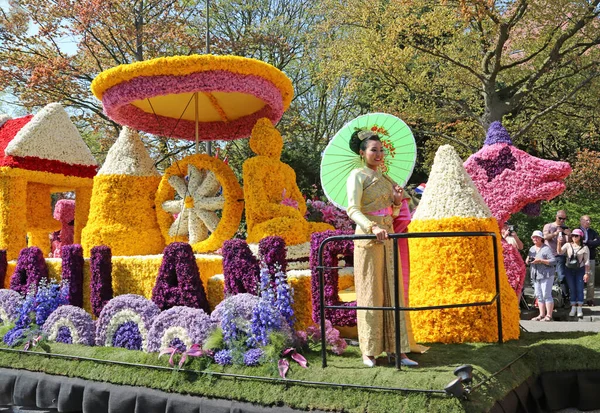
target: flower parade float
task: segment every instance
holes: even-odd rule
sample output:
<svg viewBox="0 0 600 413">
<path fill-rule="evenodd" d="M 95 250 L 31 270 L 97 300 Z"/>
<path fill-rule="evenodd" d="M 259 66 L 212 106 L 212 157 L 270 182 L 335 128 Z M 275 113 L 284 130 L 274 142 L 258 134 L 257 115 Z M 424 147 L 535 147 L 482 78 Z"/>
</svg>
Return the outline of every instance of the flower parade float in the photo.
<svg viewBox="0 0 600 413">
<path fill-rule="evenodd" d="M 490 125 L 483 148 L 465 160 L 464 166 L 501 228 L 511 215 L 520 211 L 529 214 L 539 214 L 541 201 L 551 199 L 561 194 L 565 189 L 564 179 L 570 174 L 571 168 L 568 163 L 546 160 L 535 157 L 515 147 L 506 129 L 497 121 Z M 505 268 L 509 283 L 519 297 L 524 286 L 526 271 L 525 264 L 517 249 L 502 239 L 502 245 Z"/>
<path fill-rule="evenodd" d="M 50 252 L 49 233 L 61 229 L 61 223 L 53 219 L 50 197 L 51 193 L 73 191 L 76 195 L 78 206 L 75 211 L 74 242 L 80 242 L 81 232 L 87 222 L 92 186 L 92 179 L 96 173 L 97 163 L 61 104 L 53 103 L 46 106 L 36 114 L 13 119 L 6 117 L 0 118 L 0 209 L 0 249 L 7 249 L 7 256 L 10 261 L 16 259 L 21 249 L 27 246 L 39 246 L 46 257 Z"/>
<path fill-rule="evenodd" d="M 493 247 L 490 237 L 458 237 L 454 238 L 414 238 L 409 240 L 411 263 L 411 277 L 419 282 L 411 283 L 411 306 L 418 307 L 491 301 L 496 292 Z M 445 145 L 438 148 L 427 185 L 409 228 L 410 232 L 490 232 L 496 234 L 496 239 L 500 240 L 498 224 L 464 167 L 453 146 Z M 415 339 L 420 342 L 462 343 L 467 342 L 493 342 L 498 340 L 496 304 L 484 306 L 422 311 L 417 311 L 411 314 Z M 502 259 L 498 256 L 503 340 L 511 340 L 519 338 L 519 312 L 517 298 L 508 282 Z"/>
</svg>

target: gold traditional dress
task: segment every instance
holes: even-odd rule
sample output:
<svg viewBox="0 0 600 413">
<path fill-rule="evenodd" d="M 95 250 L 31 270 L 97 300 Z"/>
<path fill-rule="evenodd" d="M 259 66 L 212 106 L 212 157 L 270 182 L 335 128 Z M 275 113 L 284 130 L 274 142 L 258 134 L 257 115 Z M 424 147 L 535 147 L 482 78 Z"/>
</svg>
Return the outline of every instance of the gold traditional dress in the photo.
<svg viewBox="0 0 600 413">
<path fill-rule="evenodd" d="M 393 217 L 398 214 L 398 207 L 394 208 L 393 187 L 395 183 L 380 171 L 371 169 L 366 166 L 352 171 L 347 181 L 348 203 L 347 213 L 352 220 L 356 222 L 356 234 L 371 234 L 373 224 L 393 234 Z M 384 241 L 370 240 L 356 240 L 354 252 L 354 279 L 357 301 L 357 306 L 380 307 L 390 307 L 394 305 L 393 241 L 389 240 Z M 363 355 L 377 356 L 383 352 L 395 353 L 395 337 L 394 312 L 389 310 L 357 310 L 357 316 L 359 343 Z M 401 353 L 407 353 L 411 351 L 423 352 L 427 349 L 418 345 L 414 342 L 408 314 L 401 311 L 400 330 Z M 397 270 L 400 292 L 400 306 L 404 305 L 404 296 L 401 265 Z"/>
</svg>

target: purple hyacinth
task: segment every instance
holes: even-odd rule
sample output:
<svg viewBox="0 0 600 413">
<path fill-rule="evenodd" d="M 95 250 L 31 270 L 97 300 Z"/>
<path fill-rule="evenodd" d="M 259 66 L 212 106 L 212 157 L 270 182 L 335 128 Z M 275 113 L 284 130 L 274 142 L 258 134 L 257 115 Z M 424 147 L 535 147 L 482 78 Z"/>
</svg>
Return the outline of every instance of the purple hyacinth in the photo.
<svg viewBox="0 0 600 413">
<path fill-rule="evenodd" d="M 485 170 L 488 178 L 488 182 L 492 181 L 495 177 L 501 174 L 505 169 L 515 170 L 517 160 L 512 153 L 510 146 L 504 146 L 498 153 L 498 157 L 489 159 L 484 159 L 476 157 L 475 162 Z"/>
<path fill-rule="evenodd" d="M 124 294 L 116 297 L 109 301 L 101 312 L 96 324 L 96 345 L 101 346 L 108 346 L 112 345 L 112 337 L 106 336 L 110 326 L 116 327 L 115 322 L 121 324 L 135 320 L 126 318 L 132 312 L 136 314 L 136 319 L 141 320 L 142 327 L 138 326 L 142 339 L 142 347 L 146 347 L 147 333 L 150 329 L 155 318 L 160 313 L 160 309 L 151 301 L 141 296 L 132 294 Z M 145 334 L 141 332 L 143 326 Z M 118 316 L 117 320 L 112 319 Z"/>
<path fill-rule="evenodd" d="M 51 342 L 56 335 L 55 341 L 59 341 L 58 336 L 60 330 L 67 325 L 73 326 L 75 331 L 69 331 L 71 337 L 77 337 L 75 344 L 91 346 L 95 345 L 95 324 L 90 314 L 83 309 L 79 307 L 71 305 L 63 305 L 58 308 L 51 314 L 43 325 L 42 329 L 47 335 Z"/>
<path fill-rule="evenodd" d="M 251 349 L 247 351 L 244 355 L 244 363 L 248 366 L 255 366 L 259 365 L 262 357 L 264 353 L 262 349 L 256 348 L 255 349 Z"/>
<path fill-rule="evenodd" d="M 501 143 L 512 145 L 512 140 L 508 132 L 502 125 L 500 121 L 495 121 L 490 124 L 488 129 L 484 145 L 491 145 Z"/>
<path fill-rule="evenodd" d="M 0 323 L 6 322 L 10 322 L 16 320 L 18 316 L 18 309 L 22 302 L 23 298 L 20 294 L 15 291 L 8 289 L 0 289 Z"/>
<path fill-rule="evenodd" d="M 107 246 L 95 246 L 91 249 L 90 262 L 91 279 L 90 288 L 90 300 L 92 308 L 92 312 L 94 316 L 99 317 L 101 312 L 106 304 L 113 298 L 112 279 L 112 256 L 111 249 Z"/>
<path fill-rule="evenodd" d="M 116 332 L 114 333 L 112 341 L 112 346 L 115 347 L 125 348 L 131 350 L 142 350 L 142 342 L 143 340 L 138 327 L 137 323 L 133 321 L 127 321 L 119 326 Z"/>
<path fill-rule="evenodd" d="M 175 339 L 172 339 L 168 346 L 177 350 L 177 352 L 182 353 L 186 351 L 187 347 L 184 342 L 177 337 L 173 338 Z"/>
<path fill-rule="evenodd" d="M 211 313 L 203 284 L 200 278 L 199 271 L 193 251 L 189 244 L 180 242 L 173 242 L 165 248 L 163 258 L 152 294 L 152 299 L 162 311 L 177 306 L 184 306 L 202 309 L 208 314 Z"/>
<path fill-rule="evenodd" d="M 45 279 L 42 279 L 34 295 L 34 302 L 35 322 L 38 326 L 42 326 L 50 315 L 60 306 L 68 304 L 69 289 L 67 285 L 63 283 L 59 284 L 55 282 L 46 283 Z"/>
<path fill-rule="evenodd" d="M 222 365 L 231 365 L 233 360 L 232 355 L 232 351 L 228 349 L 224 349 L 219 351 L 214 354 L 214 359 L 217 364 Z"/>
<path fill-rule="evenodd" d="M 287 262 L 286 260 L 287 250 L 285 242 L 282 237 L 274 236 L 268 236 L 259 241 L 259 256 L 261 259 L 261 267 L 266 267 L 271 277 L 271 279 L 274 283 L 275 274 L 279 271 L 286 272 L 287 268 Z"/>
<path fill-rule="evenodd" d="M 171 335 L 174 328 L 185 330 L 185 336 L 175 337 L 183 341 L 185 339 L 190 341 L 190 345 L 195 344 L 203 345 L 207 337 L 212 333 L 215 328 L 215 324 L 207 314 L 201 309 L 193 308 L 182 306 L 176 306 L 160 313 L 154 320 L 148 334 L 148 341 L 147 352 L 158 352 L 162 350 L 161 346 L 165 335 L 170 330 Z"/>
<path fill-rule="evenodd" d="M 226 308 L 232 310 L 235 318 L 240 318 L 247 321 L 251 321 L 252 313 L 258 302 L 259 298 L 255 295 L 248 293 L 241 293 L 226 298 L 217 305 L 211 314 L 211 318 L 215 324 L 220 324 Z"/>
<path fill-rule="evenodd" d="M 324 288 L 325 304 L 329 306 L 343 306 L 352 307 L 356 306 L 356 301 L 352 302 L 343 302 L 340 300 L 338 287 L 339 277 L 339 270 L 334 268 L 338 267 L 339 255 L 343 256 L 346 262 L 351 261 L 353 256 L 354 246 L 351 240 L 333 242 L 326 244 L 323 253 L 323 266 L 330 269 L 324 269 L 324 278 L 325 284 Z M 344 231 L 327 231 L 312 234 L 311 239 L 310 264 L 311 272 L 312 307 L 313 321 L 318 324 L 320 320 L 319 281 L 319 272 L 317 268 L 319 264 L 318 255 L 318 250 L 322 241 L 329 237 L 339 235 L 352 235 L 352 232 Z M 334 325 L 341 326 L 356 326 L 356 311 L 344 310 L 326 310 L 326 319 L 330 320 Z"/>
<path fill-rule="evenodd" d="M 11 278 L 10 285 L 11 289 L 18 292 L 23 295 L 26 295 L 31 285 L 37 286 L 42 279 L 48 279 L 48 272 L 43 253 L 38 247 L 23 248 L 19 255 L 16 268 Z"/>
<path fill-rule="evenodd" d="M 260 266 L 258 261 L 251 251 L 245 240 L 237 239 L 224 241 L 222 250 L 223 256 L 223 267 L 225 296 L 234 295 L 242 293 L 258 294 L 258 287 Z"/>
<path fill-rule="evenodd" d="M 69 328 L 65 326 L 61 326 L 58 330 L 55 341 L 59 343 L 72 344 L 73 339 L 72 338 L 71 332 Z"/>
<path fill-rule="evenodd" d="M 69 304 L 80 307 L 83 307 L 83 274 L 84 264 L 83 249 L 81 245 L 77 244 L 73 244 L 69 245 L 65 245 L 61 248 L 62 268 L 62 280 L 69 286 Z"/>
<path fill-rule="evenodd" d="M 285 273 L 280 271 L 275 274 L 276 280 L 276 296 L 275 307 L 286 320 L 289 326 L 293 327 L 295 320 L 293 306 L 293 293 L 287 281 L 287 277 Z"/>
<path fill-rule="evenodd" d="M 12 347 L 13 346 L 19 343 L 19 341 L 25 337 L 28 330 L 27 328 L 19 328 L 15 327 L 7 332 L 4 336 L 3 338 L 3 342 L 7 345 Z"/>
<path fill-rule="evenodd" d="M 278 331 L 281 327 L 281 315 L 275 307 L 275 296 L 272 290 L 270 280 L 270 273 L 266 267 L 261 270 L 261 294 L 257 306 L 254 308 L 251 321 L 251 326 L 252 336 L 248 338 L 248 346 L 268 345 L 268 336 L 271 331 Z"/>
</svg>

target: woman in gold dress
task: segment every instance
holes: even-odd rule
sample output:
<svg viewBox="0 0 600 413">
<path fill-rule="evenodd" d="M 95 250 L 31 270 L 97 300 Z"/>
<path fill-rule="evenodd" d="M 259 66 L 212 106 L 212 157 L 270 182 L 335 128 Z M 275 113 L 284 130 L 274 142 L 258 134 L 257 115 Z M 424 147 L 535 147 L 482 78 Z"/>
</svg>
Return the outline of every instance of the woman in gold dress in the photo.
<svg viewBox="0 0 600 413">
<path fill-rule="evenodd" d="M 352 220 L 357 223 L 356 234 L 376 234 L 377 240 L 355 240 L 354 259 L 354 274 L 357 306 L 377 307 L 394 305 L 393 242 L 388 239 L 388 233 L 393 233 L 393 218 L 397 214 L 403 198 L 402 188 L 380 171 L 384 161 L 384 150 L 379 137 L 374 131 L 355 131 L 350 140 L 350 149 L 361 156 L 364 166 L 352 171 L 347 181 L 348 203 L 347 213 Z M 375 357 L 386 351 L 389 360 L 395 354 L 395 335 L 394 312 L 389 310 L 357 310 L 358 334 L 363 363 L 370 367 L 375 366 Z M 405 353 L 412 351 L 422 352 L 425 350 L 414 343 L 408 315 L 401 311 L 400 329 L 401 345 L 401 365 L 417 367 L 418 363 L 408 358 Z M 398 268 L 400 295 L 400 305 L 403 306 L 403 294 L 401 268 Z"/>
</svg>

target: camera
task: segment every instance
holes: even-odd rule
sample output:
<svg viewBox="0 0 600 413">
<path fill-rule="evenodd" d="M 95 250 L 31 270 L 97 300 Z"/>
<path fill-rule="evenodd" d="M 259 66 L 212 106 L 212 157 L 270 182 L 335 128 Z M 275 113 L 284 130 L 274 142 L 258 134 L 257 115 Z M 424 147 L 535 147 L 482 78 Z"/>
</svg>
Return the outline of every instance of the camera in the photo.
<svg viewBox="0 0 600 413">
<path fill-rule="evenodd" d="M 514 225 L 508 225 L 508 229 L 510 233 L 515 232 L 517 227 Z"/>
<path fill-rule="evenodd" d="M 569 229 L 569 227 L 565 225 L 561 225 L 560 228 L 562 228 L 564 230 Z"/>
</svg>

